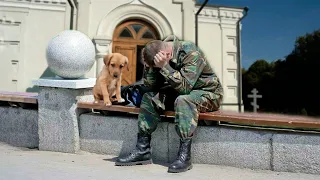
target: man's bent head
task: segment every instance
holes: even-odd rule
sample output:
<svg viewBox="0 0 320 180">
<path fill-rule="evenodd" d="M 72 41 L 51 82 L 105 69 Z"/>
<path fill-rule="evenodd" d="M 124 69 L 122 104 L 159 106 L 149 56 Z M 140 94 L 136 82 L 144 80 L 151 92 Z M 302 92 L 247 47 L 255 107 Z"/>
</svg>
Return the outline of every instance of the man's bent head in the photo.
<svg viewBox="0 0 320 180">
<path fill-rule="evenodd" d="M 155 65 L 154 62 L 154 58 L 158 52 L 165 49 L 165 43 L 163 41 L 159 40 L 154 40 L 149 42 L 145 45 L 145 46 L 142 51 L 142 58 L 145 64 L 152 67 Z"/>
</svg>

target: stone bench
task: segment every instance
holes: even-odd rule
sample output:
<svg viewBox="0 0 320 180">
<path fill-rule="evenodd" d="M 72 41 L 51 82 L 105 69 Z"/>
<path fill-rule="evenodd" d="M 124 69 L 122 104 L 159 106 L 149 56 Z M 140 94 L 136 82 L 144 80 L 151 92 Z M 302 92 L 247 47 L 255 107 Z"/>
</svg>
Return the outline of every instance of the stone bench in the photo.
<svg viewBox="0 0 320 180">
<path fill-rule="evenodd" d="M 28 93 L 12 92 L 8 92 L 0 91 L 0 142 L 4 142 L 15 146 L 33 148 L 37 148 L 39 143 L 38 128 L 38 103 L 37 99 L 38 95 L 37 93 Z"/>
<path fill-rule="evenodd" d="M 24 108 L 36 108 L 38 103 L 38 93 L 32 93 L 14 92 L 0 91 L 0 104 L 3 105 L 18 106 Z"/>
<path fill-rule="evenodd" d="M 0 91 L 0 101 L 16 102 L 23 103 L 37 104 L 37 101 L 38 93 L 32 93 L 14 92 Z"/>
<path fill-rule="evenodd" d="M 259 113 L 240 113 L 232 111 L 217 111 L 213 112 L 205 113 L 200 113 L 199 120 L 213 121 L 217 121 L 231 123 L 244 124 L 248 125 L 278 127 L 292 128 L 315 129 L 320 129 L 320 119 L 303 116 L 295 116 L 275 114 Z M 102 103 L 84 102 L 78 102 L 77 104 L 78 108 L 85 109 L 93 109 L 98 110 L 119 112 L 132 113 L 136 114 L 139 113 L 139 108 L 132 106 L 124 106 L 118 105 L 106 106 Z M 165 111 L 163 115 L 166 117 L 174 117 L 175 113 L 171 111 Z"/>
<path fill-rule="evenodd" d="M 314 118 L 268 114 L 238 113 L 236 112 L 219 111 L 211 113 L 202 113 L 199 120 L 220 121 L 231 123 L 246 124 L 272 127 L 283 126 L 290 129 L 285 131 L 274 128 L 270 129 L 262 128 L 249 128 L 245 127 L 220 125 L 218 126 L 199 126 L 196 131 L 192 147 L 193 163 L 223 165 L 244 168 L 309 173 L 320 174 L 320 139 L 319 132 L 315 131 L 319 128 L 319 120 Z M 79 118 L 80 147 L 82 150 L 94 153 L 114 155 L 115 156 L 128 154 L 133 149 L 136 142 L 137 124 L 137 114 L 140 108 L 114 105 L 110 106 L 105 106 L 101 103 L 96 104 L 89 102 L 77 102 L 78 109 L 86 109 L 119 112 L 108 115 L 93 112 L 81 114 Z M 163 120 L 158 126 L 157 130 L 152 135 L 152 156 L 155 162 L 168 163 L 172 162 L 177 154 L 179 142 L 179 138 L 174 129 L 174 124 Z M 165 112 L 163 116 L 165 118 L 174 116 L 174 112 Z M 298 131 L 293 129 L 300 128 L 311 130 L 309 131 Z"/>
</svg>

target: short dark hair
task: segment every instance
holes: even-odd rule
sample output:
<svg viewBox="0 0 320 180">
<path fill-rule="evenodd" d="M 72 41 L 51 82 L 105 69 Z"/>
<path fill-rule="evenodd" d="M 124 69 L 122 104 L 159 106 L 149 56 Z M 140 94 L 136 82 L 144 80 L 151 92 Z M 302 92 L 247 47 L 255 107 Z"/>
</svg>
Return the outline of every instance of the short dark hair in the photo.
<svg viewBox="0 0 320 180">
<path fill-rule="evenodd" d="M 154 66 L 154 56 L 162 49 L 164 49 L 164 42 L 160 40 L 155 40 L 148 42 L 142 50 L 142 58 L 144 62 L 150 66 Z"/>
</svg>

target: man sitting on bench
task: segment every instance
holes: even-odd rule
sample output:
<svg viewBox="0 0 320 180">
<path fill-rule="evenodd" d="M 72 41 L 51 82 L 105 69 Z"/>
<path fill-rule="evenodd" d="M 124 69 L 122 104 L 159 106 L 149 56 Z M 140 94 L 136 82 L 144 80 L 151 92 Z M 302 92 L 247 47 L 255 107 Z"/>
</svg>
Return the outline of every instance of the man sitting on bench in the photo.
<svg viewBox="0 0 320 180">
<path fill-rule="evenodd" d="M 202 51 L 191 42 L 181 41 L 175 36 L 171 35 L 163 41 L 155 40 L 147 43 L 142 52 L 142 57 L 145 65 L 144 82 L 146 86 L 150 87 L 152 92 L 146 92 L 143 96 L 138 117 L 138 137 L 135 150 L 125 157 L 117 159 L 116 165 L 125 166 L 152 163 L 150 149 L 151 134 L 155 131 L 160 118 L 161 111 L 175 109 L 175 115 L 176 131 L 180 138 L 180 146 L 177 159 L 168 167 L 168 172 L 183 172 L 192 168 L 191 155 L 191 148 L 192 138 L 198 123 L 199 112 L 209 112 L 218 110 L 222 102 L 223 94 L 223 89 L 219 79 L 214 72 Z"/>
</svg>

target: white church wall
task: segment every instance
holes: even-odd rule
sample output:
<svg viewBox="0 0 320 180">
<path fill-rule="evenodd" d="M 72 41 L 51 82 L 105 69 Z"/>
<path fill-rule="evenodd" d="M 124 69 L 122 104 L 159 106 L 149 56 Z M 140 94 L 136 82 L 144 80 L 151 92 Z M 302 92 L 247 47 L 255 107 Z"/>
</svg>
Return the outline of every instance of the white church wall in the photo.
<svg viewBox="0 0 320 180">
<path fill-rule="evenodd" d="M 242 9 L 227 8 L 221 7 L 205 7 L 199 15 L 198 20 L 199 24 L 199 28 L 198 32 L 199 36 L 198 42 L 200 47 L 202 48 L 209 60 L 210 64 L 213 68 L 217 74 L 220 79 L 224 89 L 224 104 L 223 109 L 237 111 L 238 109 L 237 102 L 238 104 L 238 78 L 237 45 L 237 37 L 236 24 L 238 20 L 242 17 Z M 199 7 L 195 8 L 195 12 L 197 11 Z"/>
<path fill-rule="evenodd" d="M 102 19 L 106 16 L 113 10 L 120 6 L 130 2 L 130 0 L 92 0 L 90 4 L 90 13 L 89 26 L 87 26 L 89 32 L 88 35 L 89 37 L 93 38 L 96 36 L 98 29 L 98 27 Z M 78 23 L 81 24 L 81 18 Z"/>
<path fill-rule="evenodd" d="M 28 17 L 28 22 L 25 39 L 26 50 L 25 53 L 26 60 L 24 66 L 25 73 L 24 80 L 24 87 L 32 87 L 32 83 L 29 79 L 37 79 L 41 77 L 47 68 L 46 53 L 46 49 L 47 45 L 52 38 L 60 32 L 64 30 L 69 28 L 69 23 L 66 28 L 64 23 L 65 15 L 64 11 L 57 12 L 53 11 L 37 10 L 30 10 Z"/>
<path fill-rule="evenodd" d="M 134 18 L 142 19 L 148 21 L 158 29 L 162 39 L 170 34 L 174 34 L 183 40 L 195 41 L 195 21 L 194 16 L 200 6 L 195 7 L 194 1 L 190 0 L 165 0 L 161 1 L 151 0 L 124 0 L 120 1 L 104 0 L 94 0 L 87 6 L 83 8 L 87 11 L 86 16 L 91 18 L 86 18 L 90 25 L 88 27 L 89 35 L 95 39 L 97 43 L 98 55 L 97 63 L 93 69 L 86 75 L 93 78 L 102 66 L 102 56 L 111 52 L 112 42 L 112 34 L 118 24 L 123 20 Z M 236 22 L 242 15 L 242 9 L 218 7 L 205 7 L 199 15 L 198 24 L 198 39 L 199 45 L 203 50 L 208 58 L 211 65 L 221 80 L 224 87 L 225 94 L 224 101 L 225 104 L 234 104 L 238 103 L 237 90 L 238 90 L 237 77 L 237 50 L 236 41 L 237 37 L 236 28 Z M 237 105 L 228 106 L 223 107 L 230 110 L 237 110 Z M 81 23 L 86 23 L 79 20 L 79 28 Z M 82 2 L 90 2 L 87 0 L 83 0 Z M 164 26 L 168 30 L 162 30 Z M 118 18 L 121 20 L 116 20 Z"/>
<path fill-rule="evenodd" d="M 0 80 L 0 90 L 9 91 L 19 91 L 23 92 L 32 87 L 32 80 L 40 78 L 42 76 L 46 76 L 45 72 L 47 68 L 47 64 L 45 54 L 46 47 L 51 38 L 53 37 L 61 31 L 69 27 L 69 15 L 66 3 L 62 1 L 54 2 L 49 1 L 45 3 L 41 1 L 29 1 L 25 0 L 19 1 L 7 0 L 5 1 L 0 1 L 0 23 L 0 45 L 0 50 L 1 62 L 0 69 L 1 73 Z"/>
<path fill-rule="evenodd" d="M 154 8 L 161 12 L 165 17 L 172 27 L 173 31 L 173 34 L 180 38 L 180 39 L 184 38 L 183 33 L 184 29 L 183 28 L 184 18 L 182 10 L 184 7 L 184 6 L 183 2 L 172 0 L 154 1 L 156 0 L 145 0 L 144 2 Z M 169 34 L 165 35 L 168 36 Z"/>
<path fill-rule="evenodd" d="M 199 22 L 198 29 L 199 27 L 198 34 L 198 44 L 199 46 L 205 54 L 211 66 L 214 70 L 219 78 L 223 77 L 222 76 L 222 61 L 221 63 L 222 55 L 222 50 L 221 46 L 222 44 L 221 33 L 221 29 L 219 25 L 217 24 L 208 23 L 204 22 Z"/>
<path fill-rule="evenodd" d="M 66 2 L 58 1 L 58 3 L 36 1 L 28 1 L 24 0 L 20 1 L 6 0 L 8 1 L 0 1 L 0 22 L 0 43 L 1 63 L 0 90 L 13 91 L 26 91 L 26 89 L 32 87 L 31 80 L 46 76 L 47 63 L 45 57 L 45 50 L 50 39 L 63 30 L 69 29 L 69 18 L 70 8 Z M 162 39 L 170 34 L 174 34 L 183 40 L 195 41 L 195 21 L 194 16 L 200 6 L 194 7 L 194 0 L 164 0 L 162 1 L 154 0 L 79 0 L 78 17 L 77 29 L 92 38 L 95 43 L 97 50 L 97 62 L 86 76 L 94 78 L 101 67 L 102 57 L 111 52 L 112 42 L 112 36 L 116 26 L 124 20 L 132 18 L 139 18 L 148 21 L 157 28 Z M 237 43 L 236 22 L 242 15 L 242 9 L 215 7 L 208 7 L 203 9 L 199 16 L 198 23 L 198 39 L 199 45 L 208 58 L 211 65 L 221 80 L 225 92 L 224 103 L 235 104 L 238 102 L 237 91 Z M 237 105 L 222 107 L 231 110 L 237 110 Z"/>
</svg>

